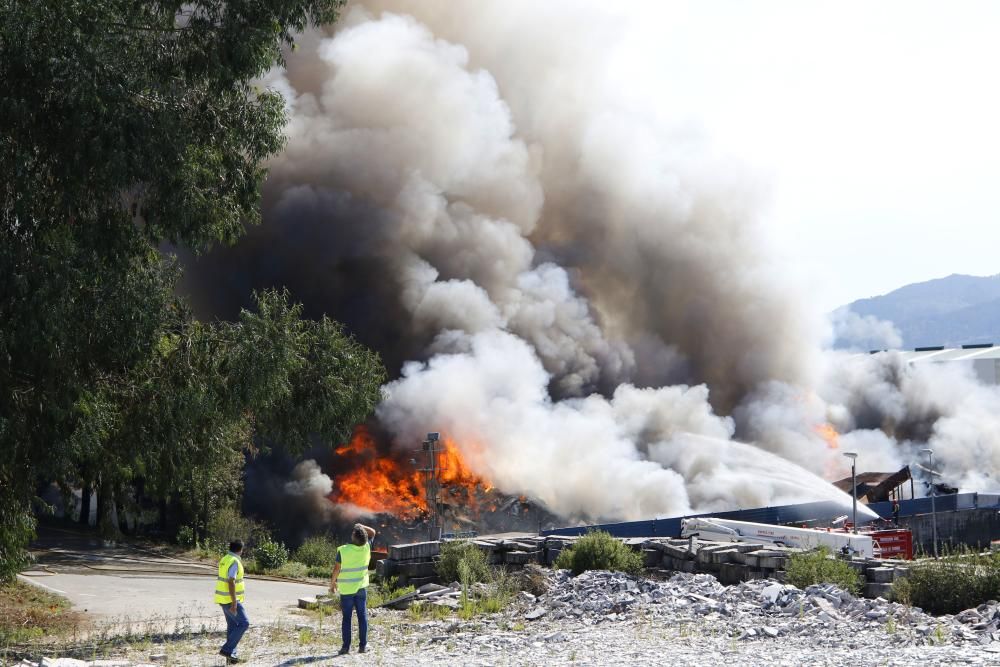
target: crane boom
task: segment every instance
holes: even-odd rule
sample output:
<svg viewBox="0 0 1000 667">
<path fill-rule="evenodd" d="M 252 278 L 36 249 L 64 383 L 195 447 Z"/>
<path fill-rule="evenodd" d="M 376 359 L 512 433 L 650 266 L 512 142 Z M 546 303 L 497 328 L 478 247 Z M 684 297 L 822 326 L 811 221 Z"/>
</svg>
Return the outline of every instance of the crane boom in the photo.
<svg viewBox="0 0 1000 667">
<path fill-rule="evenodd" d="M 783 546 L 805 549 L 812 549 L 824 546 L 835 552 L 842 552 L 845 547 L 853 554 L 869 557 L 876 557 L 877 546 L 870 535 L 773 525 L 739 521 L 712 517 L 683 519 L 681 537 L 696 536 L 708 541 L 735 542 L 742 542 L 754 544 Z"/>
</svg>

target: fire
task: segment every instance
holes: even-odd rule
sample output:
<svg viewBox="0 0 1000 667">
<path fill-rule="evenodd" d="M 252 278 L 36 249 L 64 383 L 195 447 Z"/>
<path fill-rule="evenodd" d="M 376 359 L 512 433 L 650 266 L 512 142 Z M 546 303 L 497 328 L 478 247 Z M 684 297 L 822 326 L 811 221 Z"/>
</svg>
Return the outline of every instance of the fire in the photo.
<svg viewBox="0 0 1000 667">
<path fill-rule="evenodd" d="M 348 472 L 335 476 L 335 489 L 329 498 L 335 503 L 350 503 L 377 513 L 388 513 L 408 519 L 414 519 L 428 512 L 427 491 L 428 474 L 394 457 L 380 455 L 374 439 L 366 428 L 358 426 L 350 442 L 334 449 L 338 456 L 349 458 L 354 465 Z M 457 444 L 449 438 L 443 438 L 436 456 L 436 477 L 440 490 L 438 496 L 440 503 L 475 510 L 481 492 L 492 488 L 487 481 L 473 472 L 465 461 Z M 413 457 L 427 466 L 426 453 L 416 451 Z"/>
<path fill-rule="evenodd" d="M 818 435 L 820 435 L 827 444 L 830 449 L 835 449 L 839 448 L 839 434 L 835 428 L 829 423 L 827 423 L 814 427 L 814 429 Z"/>
</svg>

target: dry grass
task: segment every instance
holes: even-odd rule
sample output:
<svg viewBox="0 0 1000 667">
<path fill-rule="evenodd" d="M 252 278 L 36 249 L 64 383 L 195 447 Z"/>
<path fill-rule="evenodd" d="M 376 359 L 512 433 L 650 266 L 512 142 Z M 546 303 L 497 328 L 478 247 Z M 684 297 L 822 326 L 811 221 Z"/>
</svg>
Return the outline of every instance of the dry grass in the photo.
<svg viewBox="0 0 1000 667">
<path fill-rule="evenodd" d="M 42 638 L 64 635 L 79 628 L 83 620 L 80 614 L 71 610 L 69 603 L 66 599 L 37 587 L 18 581 L 0 586 L 0 647 L 23 643 Z"/>
</svg>

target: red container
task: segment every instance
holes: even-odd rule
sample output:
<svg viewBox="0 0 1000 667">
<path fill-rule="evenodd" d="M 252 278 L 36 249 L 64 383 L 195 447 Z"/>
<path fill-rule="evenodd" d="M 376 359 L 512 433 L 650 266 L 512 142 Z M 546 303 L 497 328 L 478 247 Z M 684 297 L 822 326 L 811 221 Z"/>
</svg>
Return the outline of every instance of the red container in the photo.
<svg viewBox="0 0 1000 667">
<path fill-rule="evenodd" d="M 879 546 L 881 558 L 913 559 L 913 550 L 912 535 L 911 531 L 904 529 L 897 529 L 893 530 L 887 530 L 873 531 L 871 535 L 873 539 Z"/>
</svg>

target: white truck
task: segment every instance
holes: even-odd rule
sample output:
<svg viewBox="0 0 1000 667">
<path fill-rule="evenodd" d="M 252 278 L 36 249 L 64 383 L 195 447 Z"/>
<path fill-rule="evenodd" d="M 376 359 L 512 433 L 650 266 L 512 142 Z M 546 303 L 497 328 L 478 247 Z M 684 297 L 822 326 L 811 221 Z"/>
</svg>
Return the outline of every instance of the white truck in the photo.
<svg viewBox="0 0 1000 667">
<path fill-rule="evenodd" d="M 698 537 L 706 541 L 733 542 L 742 542 L 754 544 L 784 546 L 805 549 L 813 549 L 823 546 L 827 547 L 834 553 L 846 553 L 868 557 L 878 557 L 878 546 L 870 535 L 755 523 L 710 517 L 686 519 L 682 521 L 681 537 Z"/>
</svg>

